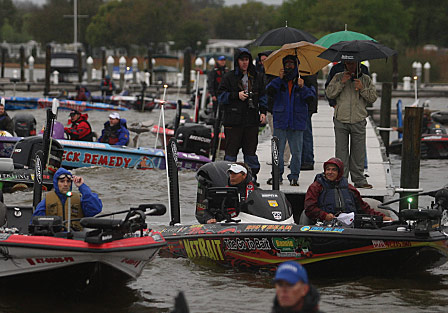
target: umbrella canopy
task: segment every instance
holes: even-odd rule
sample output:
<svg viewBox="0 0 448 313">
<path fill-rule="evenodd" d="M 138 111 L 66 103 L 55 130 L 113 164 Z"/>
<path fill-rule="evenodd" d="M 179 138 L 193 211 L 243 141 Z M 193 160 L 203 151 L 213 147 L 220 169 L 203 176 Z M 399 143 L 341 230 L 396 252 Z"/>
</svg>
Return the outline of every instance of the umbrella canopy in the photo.
<svg viewBox="0 0 448 313">
<path fill-rule="evenodd" d="M 283 58 L 288 55 L 293 55 L 297 56 L 300 62 L 299 69 L 299 73 L 305 76 L 314 74 L 321 69 L 326 66 L 329 62 L 318 57 L 326 49 L 322 47 L 305 41 L 294 43 L 286 44 L 271 54 L 269 56 L 263 63 L 266 74 L 278 76 L 280 71 L 283 67 Z"/>
<path fill-rule="evenodd" d="M 324 36 L 315 42 L 315 44 L 317 44 L 327 48 L 334 44 L 339 42 L 342 41 L 365 40 L 371 40 L 376 41 L 376 40 L 367 35 L 361 33 L 350 31 L 344 30 L 346 31 L 341 31 L 328 34 Z"/>
<path fill-rule="evenodd" d="M 366 60 L 387 58 L 398 53 L 394 50 L 389 48 L 377 42 L 369 40 L 356 40 L 352 41 L 342 41 L 334 44 L 321 54 L 318 57 L 328 60 L 332 62 L 347 61 L 353 61 L 360 62 Z"/>
<path fill-rule="evenodd" d="M 264 33 L 251 44 L 253 46 L 281 46 L 288 43 L 293 43 L 301 41 L 305 41 L 313 43 L 317 40 L 314 36 L 302 30 L 286 26 L 268 31 Z"/>
</svg>

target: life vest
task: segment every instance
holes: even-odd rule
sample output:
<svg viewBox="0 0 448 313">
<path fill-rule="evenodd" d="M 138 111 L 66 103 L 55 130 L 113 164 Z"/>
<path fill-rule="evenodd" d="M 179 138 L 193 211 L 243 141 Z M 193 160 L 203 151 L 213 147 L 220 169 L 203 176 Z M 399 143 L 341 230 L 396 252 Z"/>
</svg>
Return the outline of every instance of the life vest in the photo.
<svg viewBox="0 0 448 313">
<path fill-rule="evenodd" d="M 111 145 L 113 145 L 117 143 L 119 139 L 118 135 L 118 131 L 122 128 L 120 127 L 113 127 L 109 125 L 109 126 L 105 128 L 101 140 L 102 143 L 107 143 Z"/>
<path fill-rule="evenodd" d="M 87 124 L 89 128 L 89 133 L 83 137 L 75 136 L 72 135 L 72 137 L 75 137 L 70 139 L 74 140 L 83 141 L 87 141 L 92 142 L 93 140 L 93 133 L 91 125 L 86 118 L 84 118 L 80 117 L 77 121 L 73 122 L 72 123 L 72 128 L 77 128 L 80 123 L 83 122 L 87 123 Z"/>
<path fill-rule="evenodd" d="M 323 174 L 318 175 L 316 180 L 323 186 L 323 189 L 319 196 L 318 201 L 318 207 L 324 211 L 328 213 L 335 214 L 341 212 L 345 213 L 356 212 L 356 202 L 353 194 L 348 188 L 348 181 L 346 177 L 342 177 L 338 184 L 334 184 L 329 182 L 324 178 Z"/>
<path fill-rule="evenodd" d="M 50 216 L 61 216 L 64 220 L 68 220 L 68 199 L 66 200 L 65 205 L 63 211 L 62 204 L 60 199 L 54 190 L 52 190 L 46 194 L 45 200 L 46 210 L 46 215 Z M 70 202 L 71 202 L 71 219 L 78 219 L 84 217 L 81 204 L 81 198 L 79 192 L 73 192 Z M 70 224 L 73 229 L 78 231 L 82 229 L 79 221 L 75 221 Z"/>
</svg>

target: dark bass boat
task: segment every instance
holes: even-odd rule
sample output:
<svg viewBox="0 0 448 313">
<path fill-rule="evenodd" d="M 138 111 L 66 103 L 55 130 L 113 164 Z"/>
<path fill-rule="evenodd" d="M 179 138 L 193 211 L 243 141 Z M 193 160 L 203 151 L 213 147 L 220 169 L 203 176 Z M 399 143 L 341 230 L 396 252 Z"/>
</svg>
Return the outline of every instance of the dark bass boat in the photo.
<svg viewBox="0 0 448 313">
<path fill-rule="evenodd" d="M 276 190 L 254 190 L 242 204 L 236 190 L 226 186 L 228 163 L 222 161 L 205 165 L 197 172 L 198 187 L 196 209 L 196 216 L 200 216 L 204 209 L 218 210 L 225 218 L 223 222 L 212 224 L 203 224 L 195 223 L 188 225 L 180 224 L 180 214 L 171 213 L 173 226 L 166 227 L 160 230 L 167 242 L 160 255 L 172 257 L 184 257 L 202 263 L 214 263 L 233 268 L 256 270 L 273 270 L 281 262 L 295 260 L 306 266 L 308 270 L 317 275 L 329 274 L 334 275 L 345 272 L 363 275 L 370 273 L 397 273 L 405 271 L 418 271 L 438 266 L 448 261 L 448 189 L 442 189 L 438 192 L 434 192 L 436 203 L 431 208 L 403 210 L 397 213 L 399 220 L 392 222 L 383 222 L 381 217 L 358 215 L 351 218 L 350 227 L 338 219 L 326 224 L 319 222 L 315 224 L 307 221 L 303 212 L 303 198 L 289 197 L 288 202 L 283 192 Z M 227 208 L 233 208 L 240 212 L 238 216 L 232 219 L 228 213 Z"/>
<path fill-rule="evenodd" d="M 448 158 L 448 135 L 446 130 L 443 126 L 436 122 L 432 123 L 428 129 L 428 133 L 422 134 L 421 141 L 421 158 L 426 159 L 439 159 Z M 389 153 L 401 155 L 402 151 L 402 139 L 398 139 L 391 142 L 388 149 Z"/>
<path fill-rule="evenodd" d="M 2 282 L 34 281 L 39 282 L 39 286 L 46 284 L 57 286 L 67 285 L 81 289 L 91 286 L 99 286 L 108 282 L 114 284 L 137 278 L 145 266 L 166 243 L 160 233 L 149 229 L 145 221 L 147 215 L 163 215 L 167 209 L 162 205 L 156 204 L 147 204 L 127 210 L 97 217 L 82 218 L 79 222 L 85 229 L 81 231 L 71 231 L 69 225 L 71 221 L 63 221 L 61 217 L 53 216 L 39 216 L 33 217 L 31 222 L 32 207 L 7 207 L 5 220 L 4 204 L 0 203 L 3 214 L 0 214 L 2 221 L 0 228 L 0 278 Z M 110 215 L 127 213 L 124 219 L 110 218 Z"/>
</svg>

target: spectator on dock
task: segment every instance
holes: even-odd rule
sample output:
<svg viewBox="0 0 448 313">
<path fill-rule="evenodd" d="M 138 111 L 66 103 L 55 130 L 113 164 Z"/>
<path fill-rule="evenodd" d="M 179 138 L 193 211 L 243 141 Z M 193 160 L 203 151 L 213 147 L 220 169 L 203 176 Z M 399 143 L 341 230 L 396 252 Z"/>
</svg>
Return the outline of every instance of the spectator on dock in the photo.
<svg viewBox="0 0 448 313">
<path fill-rule="evenodd" d="M 304 267 L 299 263 L 295 261 L 288 261 L 279 265 L 276 271 L 274 280 L 276 291 L 276 295 L 272 310 L 273 313 L 284 313 L 288 312 L 293 313 L 315 313 L 319 312 L 319 304 L 320 296 L 318 290 L 313 286 L 309 282 L 307 273 Z"/>
<path fill-rule="evenodd" d="M 348 178 L 350 173 L 351 179 L 357 188 L 372 188 L 364 175 L 364 166 L 366 155 L 366 129 L 367 105 L 372 104 L 376 101 L 377 97 L 375 86 L 369 76 L 362 73 L 358 62 L 350 61 L 345 61 L 345 71 L 335 74 L 326 89 L 326 94 L 329 99 L 334 99 L 336 102 L 333 121 L 335 134 L 336 157 L 340 158 L 343 162 L 345 166 L 344 176 Z"/>
<path fill-rule="evenodd" d="M 316 97 L 312 98 L 307 98 L 306 101 L 308 105 L 308 110 L 307 125 L 305 130 L 303 134 L 303 138 L 301 170 L 314 170 L 314 143 L 312 129 L 312 114 L 317 113 L 318 103 L 318 89 L 317 74 L 302 77 L 304 81 L 305 86 L 310 87 L 314 87 L 316 93 Z"/>
<path fill-rule="evenodd" d="M 13 136 L 14 136 L 14 124 L 12 120 L 6 111 L 4 105 L 0 103 L 0 130 L 6 131 L 9 133 Z"/>
<path fill-rule="evenodd" d="M 238 189 L 240 201 L 245 201 L 251 192 L 258 188 L 253 183 L 251 175 L 250 170 L 246 164 L 241 162 L 237 162 L 232 164 L 227 171 L 228 177 L 228 187 L 237 187 Z M 218 208 L 208 208 L 204 213 L 203 220 L 208 224 L 216 223 L 225 219 L 223 212 Z M 228 208 L 226 213 L 229 213 L 231 218 L 236 217 L 239 213 L 236 208 Z"/>
<path fill-rule="evenodd" d="M 79 219 L 83 217 L 91 217 L 99 214 L 102 210 L 102 203 L 97 194 L 92 192 L 90 188 L 84 183 L 84 178 L 80 176 L 75 176 L 69 171 L 63 168 L 59 168 L 54 175 L 53 178 L 54 189 L 46 194 L 45 198 L 38 204 L 32 216 L 43 216 L 47 215 L 60 216 L 66 221 L 68 218 L 68 207 L 67 194 L 72 188 L 72 181 L 79 190 L 79 192 L 72 192 L 70 203 L 71 207 L 71 219 Z M 73 222 L 71 226 L 76 230 L 81 230 L 81 225 L 77 222 Z"/>
<path fill-rule="evenodd" d="M 332 221 L 338 213 L 349 213 L 351 212 L 382 216 L 384 220 L 392 220 L 392 218 L 386 216 L 382 213 L 374 210 L 363 200 L 358 190 L 353 185 L 349 184 L 347 178 L 343 176 L 344 168 L 343 162 L 337 158 L 331 158 L 323 164 L 324 172 L 316 175 L 314 182 L 309 187 L 306 194 L 304 205 L 305 215 L 314 222 L 318 220 L 323 221 Z"/>
<path fill-rule="evenodd" d="M 104 129 L 102 130 L 102 134 L 98 140 L 98 141 L 103 143 L 107 143 L 111 145 L 116 145 L 125 146 L 129 144 L 129 131 L 126 124 L 126 119 L 120 117 L 119 113 L 115 112 L 109 115 L 109 120 L 104 125 Z"/>
<path fill-rule="evenodd" d="M 288 140 L 292 157 L 290 164 L 291 173 L 287 176 L 291 186 L 298 186 L 301 166 L 303 139 L 303 133 L 307 126 L 308 112 L 308 106 L 307 101 L 316 98 L 316 92 L 314 87 L 309 87 L 304 84 L 304 80 L 299 75 L 299 61 L 297 57 L 293 55 L 288 55 L 283 58 L 283 69 L 280 70 L 279 77 L 276 78 L 265 88 L 268 95 L 268 110 L 272 112 L 273 116 L 274 136 L 278 137 L 279 141 L 279 165 L 280 181 L 282 181 L 282 177 L 284 170 L 284 153 L 286 142 Z M 268 184 L 273 182 L 268 180 Z"/>
<path fill-rule="evenodd" d="M 109 75 L 106 75 L 102 81 L 100 87 L 102 94 L 102 96 L 106 95 L 107 96 L 112 96 L 114 92 L 116 89 L 116 87 L 113 81 Z"/>
<path fill-rule="evenodd" d="M 218 116 L 217 115 L 218 103 L 218 99 L 217 97 L 218 93 L 218 89 L 224 75 L 228 70 L 226 67 L 226 57 L 222 55 L 218 57 L 215 64 L 215 68 L 209 72 L 207 81 L 208 91 L 211 97 L 213 104 L 213 109 L 214 117 Z"/>
<path fill-rule="evenodd" d="M 264 124 L 266 121 L 266 99 L 261 75 L 258 75 L 252 62 L 252 57 L 249 51 L 245 48 L 236 49 L 234 61 L 234 70 L 227 72 L 224 76 L 218 90 L 218 100 L 224 111 L 223 125 L 225 126 L 225 136 L 226 140 L 225 157 L 226 161 L 236 162 L 239 150 L 242 149 L 244 156 L 244 161 L 251 169 L 254 181 L 256 182 L 256 176 L 260 169 L 260 164 L 256 152 L 258 144 L 258 133 L 260 123 Z"/>
<path fill-rule="evenodd" d="M 76 110 L 72 110 L 70 113 L 70 118 L 68 124 L 72 126 L 66 128 L 65 126 L 64 131 L 68 136 L 70 140 L 87 141 L 93 141 L 93 132 L 90 123 L 86 120 L 88 120 L 88 115 L 80 112 Z"/>
</svg>

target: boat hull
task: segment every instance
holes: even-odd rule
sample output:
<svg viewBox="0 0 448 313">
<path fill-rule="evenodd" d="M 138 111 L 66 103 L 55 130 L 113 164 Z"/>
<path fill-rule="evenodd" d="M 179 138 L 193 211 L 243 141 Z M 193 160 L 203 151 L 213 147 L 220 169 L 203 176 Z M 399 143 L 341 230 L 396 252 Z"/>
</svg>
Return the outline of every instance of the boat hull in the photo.
<svg viewBox="0 0 448 313">
<path fill-rule="evenodd" d="M 167 242 L 167 246 L 161 250 L 161 256 L 185 257 L 198 262 L 210 262 L 241 269 L 274 269 L 279 263 L 290 260 L 298 261 L 317 274 L 324 274 L 327 268 L 330 272 L 349 270 L 352 274 L 356 271 L 361 273 L 372 272 L 386 272 L 417 271 L 438 266 L 448 261 L 448 237 L 440 232 L 431 232 L 428 237 L 420 238 L 407 232 L 329 227 L 269 224 L 209 225 L 200 225 L 168 227 L 161 231 Z"/>
<path fill-rule="evenodd" d="M 443 159 L 448 158 L 448 135 L 445 134 L 441 135 L 433 134 L 422 136 L 421 145 L 421 158 L 426 159 Z M 389 153 L 401 155 L 402 149 L 402 139 L 393 141 L 390 145 L 388 149 Z"/>
</svg>

